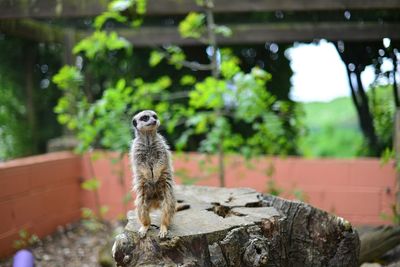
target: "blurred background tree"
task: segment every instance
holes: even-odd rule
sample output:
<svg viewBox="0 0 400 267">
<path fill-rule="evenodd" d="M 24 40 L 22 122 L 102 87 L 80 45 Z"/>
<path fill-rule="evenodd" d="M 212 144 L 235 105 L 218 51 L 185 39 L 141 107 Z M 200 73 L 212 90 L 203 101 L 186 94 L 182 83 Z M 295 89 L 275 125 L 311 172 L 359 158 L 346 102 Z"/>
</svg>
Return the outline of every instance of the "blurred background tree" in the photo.
<svg viewBox="0 0 400 267">
<path fill-rule="evenodd" d="M 121 15 L 125 10 L 134 7 L 139 15 L 142 15 L 143 2 L 134 2 L 121 8 L 123 1 L 113 1 L 108 11 L 95 19 L 96 32 L 78 43 L 73 52 L 82 56 L 82 65 L 77 67 L 71 66 L 64 66 L 53 80 L 64 92 L 55 110 L 59 115 L 59 122 L 68 126 L 70 130 L 74 131 L 80 141 L 79 151 L 86 151 L 92 148 L 105 148 L 121 152 L 126 152 L 130 143 L 132 130 L 129 121 L 130 117 L 141 109 L 155 109 L 164 122 L 167 136 L 174 148 L 179 150 L 197 148 L 202 152 L 219 154 L 219 163 L 220 185 L 224 186 L 224 154 L 230 152 L 239 152 L 246 157 L 265 154 L 286 154 L 295 152 L 296 140 L 287 138 L 285 128 L 291 133 L 301 130 L 301 126 L 292 103 L 287 99 L 279 100 L 267 90 L 266 83 L 270 78 L 270 74 L 258 67 L 253 67 L 246 73 L 241 70 L 239 58 L 234 55 L 231 49 L 223 48 L 219 49 L 216 40 L 217 34 L 230 35 L 232 31 L 224 25 L 215 25 L 212 11 L 213 1 L 205 1 L 206 10 L 205 14 L 191 12 L 183 19 L 179 26 L 181 35 L 186 38 L 195 38 L 205 43 L 202 53 L 209 63 L 199 63 L 199 59 L 188 60 L 184 50 L 176 46 L 169 46 L 152 51 L 149 57 L 150 66 L 154 68 L 164 59 L 168 65 L 173 65 L 177 73 L 174 81 L 166 74 L 157 79 L 153 72 L 152 78 L 156 81 L 146 82 L 140 76 L 136 78 L 124 77 L 124 71 L 132 69 L 117 61 L 111 62 L 116 66 L 122 66 L 121 73 L 102 73 L 103 67 L 110 68 L 110 54 L 124 53 L 121 59 L 124 63 L 127 58 L 137 56 L 128 41 L 109 30 L 104 30 L 104 26 L 110 19 L 119 21 L 137 27 L 138 18 L 130 19 Z M 98 74 L 97 65 L 105 88 L 98 94 L 85 85 L 86 78 L 90 79 Z M 192 70 L 191 74 L 179 75 L 183 66 Z M 203 71 L 210 73 L 199 77 L 192 71 Z M 177 88 L 181 87 L 179 91 L 171 91 L 170 87 Z M 174 139 L 171 135 L 180 137 Z"/>
<path fill-rule="evenodd" d="M 191 74 L 197 81 L 203 81 L 210 73 L 205 71 L 195 71 L 185 68 L 177 69 L 166 61 L 162 61 L 152 67 L 147 67 L 152 48 L 134 47 L 111 32 L 132 27 L 161 25 L 172 26 L 185 18 L 181 14 L 145 16 L 146 1 L 114 1 L 110 10 L 96 20 L 89 17 L 78 19 L 58 19 L 1 21 L 0 26 L 3 33 L 0 39 L 2 65 L 0 69 L 2 101 L 0 134 L 2 135 L 1 158 L 4 159 L 45 152 L 47 140 L 68 132 L 59 125 L 51 112 L 57 99 L 70 88 L 57 90 L 50 78 L 59 70 L 71 47 L 59 45 L 61 35 L 62 43 L 67 36 L 82 36 L 62 33 L 63 28 L 79 31 L 95 27 L 98 31 L 75 48 L 76 57 L 69 60 L 73 67 L 70 71 L 82 77 L 77 87 L 81 95 L 77 99 L 83 103 L 74 109 L 84 112 L 91 106 L 92 119 L 70 122 L 68 116 L 61 116 L 60 120 L 75 128 L 95 120 L 103 113 L 108 113 L 110 119 L 89 127 L 80 138 L 89 140 L 99 133 L 87 147 L 81 145 L 80 149 L 108 147 L 120 151 L 126 149 L 126 139 L 113 137 L 114 132 L 126 137 L 131 131 L 126 123 L 133 111 L 151 106 L 166 114 L 165 122 L 175 123 L 174 131 L 163 129 L 172 145 L 188 129 L 184 119 L 171 116 L 189 104 L 188 92 L 193 86 L 188 79 L 181 82 L 181 78 Z M 309 122 L 313 115 L 322 114 L 327 108 L 322 103 L 316 111 L 314 103 L 298 104 L 289 98 L 292 72 L 286 52 L 292 45 L 291 41 L 275 43 L 231 44 L 220 48 L 228 47 L 239 61 L 238 65 L 243 73 L 250 73 L 253 67 L 268 71 L 273 77 L 267 84 L 267 91 L 278 104 L 271 106 L 278 118 L 283 139 L 279 146 L 284 147 L 284 153 L 292 155 L 349 157 L 368 155 L 378 156 L 391 142 L 388 123 L 394 106 L 390 104 L 381 105 L 379 94 L 388 86 L 392 88 L 392 98 L 388 94 L 384 101 L 396 103 L 396 67 L 391 73 L 383 73 L 379 66 L 389 57 L 397 67 L 398 55 L 398 40 L 392 39 L 388 46 L 379 40 L 365 42 L 341 41 L 334 43 L 348 68 L 356 110 L 346 106 L 355 117 L 349 115 L 344 125 L 332 119 L 327 127 L 322 121 L 323 116 L 315 116 L 314 123 Z M 327 22 L 349 23 L 358 22 L 366 24 L 377 21 L 383 25 L 399 21 L 399 13 L 394 10 L 361 9 L 348 12 L 332 10 L 318 11 L 266 11 L 242 13 L 218 13 L 215 17 L 216 24 L 223 25 L 233 21 L 245 25 L 253 23 L 276 24 L 283 25 L 293 23 L 311 22 L 317 25 Z M 128 109 L 111 110 L 110 106 L 119 101 L 112 98 L 117 94 L 129 94 L 129 87 L 135 92 L 141 87 L 140 100 L 146 99 L 146 91 L 150 90 L 154 100 L 143 105 L 134 102 Z M 208 63 L 209 55 L 205 52 L 207 46 L 181 46 L 182 53 L 188 62 Z M 357 78 L 365 67 L 371 64 L 376 67 L 377 82 L 372 86 L 376 90 L 360 87 Z M 23 25 L 36 33 L 45 32 L 40 41 L 29 41 L 11 36 L 18 35 L 17 25 Z M 186 150 L 197 150 L 206 134 L 188 136 Z M 232 120 L 232 129 L 247 137 L 249 133 L 247 125 Z M 67 112 L 70 107 L 59 105 L 58 112 Z M 309 131 L 305 134 L 302 122 L 303 118 Z M 112 93 L 105 97 L 105 91 L 110 88 Z M 64 78 L 62 70 L 58 78 L 61 82 Z M 355 126 L 354 118 L 359 120 L 360 127 Z M 275 154 L 272 144 L 271 151 L 264 152 Z M 339 104 L 335 110 L 343 110 Z M 119 123 L 126 128 L 115 127 Z M 325 105 L 336 106 L 334 102 Z M 21 33 L 29 37 L 29 32 Z"/>
<path fill-rule="evenodd" d="M 46 146 L 49 139 L 58 136 L 62 133 L 62 127 L 57 123 L 56 114 L 53 113 L 54 104 L 62 94 L 50 80 L 60 66 L 60 60 L 59 56 L 61 49 L 61 45 L 39 43 L 26 41 L 10 37 L 4 37 L 0 41 L 0 119 L 0 159 L 7 159 L 46 152 Z M 29 56 L 25 56 L 24 52 L 27 52 Z"/>
</svg>

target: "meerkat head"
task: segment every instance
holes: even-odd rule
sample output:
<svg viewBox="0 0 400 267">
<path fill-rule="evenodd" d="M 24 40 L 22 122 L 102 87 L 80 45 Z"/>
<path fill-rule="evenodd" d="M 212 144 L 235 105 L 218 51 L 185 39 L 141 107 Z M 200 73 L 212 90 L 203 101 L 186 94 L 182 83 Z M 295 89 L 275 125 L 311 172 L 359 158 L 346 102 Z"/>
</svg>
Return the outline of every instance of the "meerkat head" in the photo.
<svg viewBox="0 0 400 267">
<path fill-rule="evenodd" d="M 155 111 L 149 110 L 145 110 L 141 112 L 140 112 L 134 116 L 132 120 L 132 124 L 136 130 L 140 131 L 141 132 L 156 131 L 160 124 L 160 122 L 157 115 Z"/>
</svg>

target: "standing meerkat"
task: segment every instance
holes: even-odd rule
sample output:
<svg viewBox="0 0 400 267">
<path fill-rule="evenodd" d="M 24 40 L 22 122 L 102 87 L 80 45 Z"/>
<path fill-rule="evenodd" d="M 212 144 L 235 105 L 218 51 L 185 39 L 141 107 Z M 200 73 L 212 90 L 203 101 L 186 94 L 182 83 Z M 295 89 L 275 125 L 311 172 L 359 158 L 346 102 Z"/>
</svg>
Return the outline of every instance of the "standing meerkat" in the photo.
<svg viewBox="0 0 400 267">
<path fill-rule="evenodd" d="M 160 238 L 165 238 L 168 231 L 168 227 L 175 212 L 176 204 L 173 188 L 174 184 L 173 177 L 173 172 L 169 148 L 165 140 L 157 131 L 160 124 L 156 112 L 149 110 L 145 110 L 135 115 L 132 120 L 132 124 L 135 130 L 135 138 L 132 143 L 130 153 L 130 157 L 134 180 L 133 185 L 133 189 L 136 194 L 136 198 L 135 203 L 137 212 L 137 216 L 141 225 L 139 232 L 141 238 L 145 236 L 149 228 L 151 221 L 149 213 L 154 209 L 161 209 L 162 213 L 159 235 Z"/>
</svg>

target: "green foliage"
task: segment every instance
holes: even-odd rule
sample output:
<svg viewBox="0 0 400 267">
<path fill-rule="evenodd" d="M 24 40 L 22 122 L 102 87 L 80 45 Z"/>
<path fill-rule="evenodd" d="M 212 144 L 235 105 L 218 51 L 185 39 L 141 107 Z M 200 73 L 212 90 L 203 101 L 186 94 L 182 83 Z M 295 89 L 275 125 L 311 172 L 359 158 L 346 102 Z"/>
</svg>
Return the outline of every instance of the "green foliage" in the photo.
<svg viewBox="0 0 400 267">
<path fill-rule="evenodd" d="M 327 103 L 307 103 L 303 104 L 306 115 L 305 122 L 308 127 L 308 133 L 302 137 L 299 144 L 302 154 L 308 157 L 336 157 L 343 158 L 354 157 L 362 155 L 366 156 L 368 153 L 365 142 L 359 127 L 358 118 L 350 97 L 343 97 Z M 395 109 L 392 90 L 391 86 L 379 86 L 371 88 L 368 93 L 373 121 L 374 126 L 381 146 L 387 148 L 383 153 L 384 161 L 389 158 L 392 145 L 393 133 L 393 121 Z"/>
<path fill-rule="evenodd" d="M 111 20 L 112 21 L 117 22 L 123 24 L 127 24 L 133 27 L 137 27 L 141 25 L 143 21 L 143 15 L 145 14 L 147 7 L 147 0 L 115 0 L 110 2 L 108 6 L 108 10 L 104 12 L 100 15 L 95 18 L 94 26 L 97 30 L 101 30 L 105 23 Z M 130 23 L 127 17 L 120 13 L 127 11 L 134 15 L 130 19 Z"/>
<path fill-rule="evenodd" d="M 53 81 L 64 93 L 63 97 L 60 98 L 54 110 L 58 115 L 58 119 L 59 123 L 66 125 L 70 129 L 75 131 L 78 127 L 78 131 L 81 124 L 83 115 L 82 110 L 87 106 L 87 102 L 86 98 L 80 88 L 81 84 L 82 86 L 83 79 L 82 75 L 76 67 L 66 65 L 53 77 Z"/>
<path fill-rule="evenodd" d="M 386 148 L 383 152 L 381 158 L 381 164 L 383 165 L 389 163 L 389 161 L 395 158 L 395 153 L 394 149 L 390 148 Z"/>
<path fill-rule="evenodd" d="M 179 27 L 179 31 L 182 37 L 187 38 L 194 38 L 198 39 L 199 38 L 205 33 L 206 29 L 205 22 L 206 18 L 204 14 L 202 14 L 194 12 L 190 12 L 185 18 L 185 19 L 180 22 Z"/>
<path fill-rule="evenodd" d="M 19 232 L 19 239 L 15 240 L 13 245 L 15 249 L 19 250 L 27 247 L 32 246 L 40 242 L 40 240 L 37 235 L 29 233 L 29 231 L 25 229 L 21 229 Z"/>
<path fill-rule="evenodd" d="M 81 185 L 82 189 L 89 191 L 94 191 L 99 189 L 100 185 L 100 181 L 96 178 L 92 178 L 92 179 L 85 180 Z"/>
<path fill-rule="evenodd" d="M 131 46 L 129 42 L 125 38 L 121 37 L 115 32 L 95 31 L 92 35 L 82 40 L 74 47 L 73 52 L 75 54 L 81 53 L 85 55 L 88 59 L 92 59 L 96 56 L 104 54 L 108 51 L 118 50 L 123 49 L 130 52 Z"/>
<path fill-rule="evenodd" d="M 24 105 L 16 94 L 15 92 L 13 83 L 7 80 L 6 76 L 0 75 L 0 141 L 0 159 L 6 159 L 21 156 L 25 154 L 31 140 L 26 123 L 23 119 L 26 113 Z"/>
<path fill-rule="evenodd" d="M 150 55 L 149 63 L 151 67 L 155 67 L 156 66 L 163 60 L 164 56 L 164 54 L 158 51 L 154 50 L 153 50 Z"/>
<path fill-rule="evenodd" d="M 188 85 L 190 86 L 195 84 L 196 82 L 196 78 L 194 76 L 190 75 L 184 75 L 180 80 L 180 84 L 184 86 Z"/>
<path fill-rule="evenodd" d="M 138 14 L 142 15 L 146 13 L 147 5 L 147 0 L 114 0 L 109 4 L 108 9 L 115 12 L 116 11 L 121 12 L 130 9 L 134 8 L 134 11 Z"/>
<path fill-rule="evenodd" d="M 127 18 L 119 14 L 119 12 L 111 11 L 107 11 L 96 17 L 94 23 L 94 27 L 99 31 L 108 20 L 113 20 L 121 23 L 125 23 L 127 20 Z"/>
<path fill-rule="evenodd" d="M 81 210 L 82 223 L 84 227 L 88 230 L 92 232 L 96 232 L 104 228 L 104 225 L 92 209 L 84 207 Z M 102 208 L 101 206 L 102 215 L 103 215 L 107 212 L 108 208 L 104 206 Z"/>
<path fill-rule="evenodd" d="M 222 25 L 218 25 L 220 26 L 216 26 L 214 30 L 216 34 L 222 35 L 222 36 L 226 37 L 230 37 L 232 35 L 232 31 L 229 27 Z"/>
<path fill-rule="evenodd" d="M 195 183 L 199 181 L 199 178 L 195 177 L 194 178 L 191 174 L 190 176 L 190 170 L 184 169 L 183 168 L 175 171 L 174 175 L 181 180 L 182 184 L 185 185 L 192 185 L 197 184 Z"/>
<path fill-rule="evenodd" d="M 56 89 L 54 85 L 50 83 L 51 77 L 54 73 L 54 69 L 59 69 L 60 54 L 61 56 L 60 46 L 53 44 L 40 44 L 23 39 L 15 38 L 8 35 L 0 39 L 0 146 L 0 161 L 8 160 L 14 158 L 45 152 L 47 141 L 50 139 L 60 135 L 62 128 L 56 121 L 56 117 L 52 111 L 54 104 L 60 95 L 60 91 Z M 30 53 L 34 54 L 37 60 L 33 63 L 27 63 L 31 59 L 27 54 Z M 28 83 L 27 77 L 31 78 Z"/>
<path fill-rule="evenodd" d="M 77 68 L 73 66 L 69 66 L 67 65 L 62 67 L 59 71 L 53 78 L 53 82 L 58 85 L 59 88 L 65 91 L 74 90 L 75 90 L 82 84 L 83 78 L 83 77 Z"/>
<path fill-rule="evenodd" d="M 277 99 L 267 89 L 267 84 L 271 78 L 270 74 L 258 67 L 250 68 L 247 72 L 241 69 L 241 62 L 230 49 L 224 48 L 216 51 L 220 57 L 220 61 L 202 65 L 196 61 L 189 62 L 184 50 L 176 46 L 167 46 L 149 53 L 149 65 L 154 68 L 166 63 L 172 65 L 180 71 L 178 78 L 180 88 L 185 88 L 185 92 L 175 91 L 171 77 L 162 76 L 149 82 L 139 76 L 120 78 L 107 78 L 101 85 L 102 89 L 94 98 L 86 84 L 86 79 L 83 83 L 79 77 L 91 78 L 91 74 L 96 72 L 101 62 L 107 63 L 107 58 L 110 53 L 120 53 L 124 56 L 131 56 L 131 47 L 125 40 L 118 37 L 116 33 L 97 30 L 93 35 L 83 40 L 75 46 L 74 51 L 82 56 L 86 65 L 81 68 L 65 67 L 53 80 L 66 92 L 55 110 L 58 115 L 59 122 L 74 130 L 80 142 L 78 151 L 83 152 L 93 148 L 99 147 L 121 152 L 127 152 L 131 137 L 130 117 L 140 109 L 154 109 L 158 114 L 168 134 L 176 136 L 172 144 L 177 150 L 185 149 L 192 140 L 198 140 L 198 149 L 207 153 L 233 152 L 240 153 L 247 157 L 266 153 L 283 154 L 288 152 L 288 141 L 285 135 L 285 116 L 289 111 L 288 104 Z M 178 25 L 183 38 L 198 38 L 207 43 L 210 36 L 204 39 L 205 35 L 221 34 L 227 36 L 231 34 L 230 29 L 224 26 L 216 25 L 208 27 L 205 14 L 191 13 Z M 119 11 L 131 8 L 132 1 L 114 1 L 110 6 L 110 10 L 95 21 L 99 30 L 107 20 L 115 20 L 120 23 L 130 24 L 131 17 L 120 18 L 125 15 Z M 214 68 L 213 75 L 196 77 L 181 70 L 185 65 L 195 70 Z M 87 184 L 86 187 L 90 188 L 95 185 Z M 91 64 L 95 64 L 96 68 L 91 69 Z"/>
<path fill-rule="evenodd" d="M 358 118 L 350 97 L 336 99 L 326 103 L 304 103 L 303 105 L 305 112 L 305 123 L 308 128 L 308 133 L 302 137 L 299 143 L 300 150 L 303 155 L 307 157 L 338 157 L 340 158 L 355 157 L 361 153 L 361 149 L 363 145 L 363 138 L 358 126 Z"/>
<path fill-rule="evenodd" d="M 371 88 L 368 92 L 372 116 L 373 116 L 373 122 L 376 133 L 381 143 L 382 147 L 392 148 L 393 132 L 393 121 L 395 114 L 395 106 L 393 94 L 393 89 L 391 85 L 387 85 L 385 86 L 378 86 Z"/>
<path fill-rule="evenodd" d="M 302 190 L 298 188 L 294 188 L 296 189 L 293 189 L 292 194 L 294 195 L 295 199 L 296 199 L 303 202 L 308 202 L 309 198 L 307 194 Z"/>
<path fill-rule="evenodd" d="M 59 101 L 55 109 L 55 113 L 59 114 L 58 119 L 61 124 L 65 124 L 70 129 L 75 131 L 80 144 L 77 149 L 77 152 L 84 152 L 96 145 L 116 151 L 124 152 L 128 150 L 131 137 L 131 127 L 129 123 L 129 116 L 126 114 L 131 114 L 137 110 L 144 109 L 151 106 L 160 113 L 164 112 L 168 107 L 168 103 L 160 102 L 155 104 L 154 96 L 162 98 L 167 96 L 165 89 L 171 85 L 171 81 L 169 77 L 164 76 L 151 83 L 146 83 L 140 78 L 135 79 L 129 84 L 122 78 L 113 86 L 108 87 L 103 93 L 102 98 L 90 104 L 81 89 L 82 84 L 80 79 L 81 75 L 75 67 L 66 66 L 54 77 L 53 81 L 59 85 L 61 89 L 69 88 L 64 95 Z"/>
<path fill-rule="evenodd" d="M 283 192 L 284 190 L 282 188 L 278 187 L 275 181 L 276 180 L 270 179 L 267 182 L 267 188 L 266 193 L 276 196 L 280 196 Z"/>
<path fill-rule="evenodd" d="M 182 68 L 182 62 L 186 60 L 186 56 L 183 52 L 183 51 L 180 47 L 171 45 L 166 47 L 166 51 L 168 54 L 168 62 L 170 65 L 174 65 L 177 70 L 178 68 L 178 70 Z"/>
<path fill-rule="evenodd" d="M 383 213 L 380 214 L 380 216 L 382 220 L 390 222 L 394 224 L 395 225 L 400 225 L 400 215 L 397 211 L 396 209 L 396 205 L 392 205 L 391 208 L 391 214 Z"/>
</svg>

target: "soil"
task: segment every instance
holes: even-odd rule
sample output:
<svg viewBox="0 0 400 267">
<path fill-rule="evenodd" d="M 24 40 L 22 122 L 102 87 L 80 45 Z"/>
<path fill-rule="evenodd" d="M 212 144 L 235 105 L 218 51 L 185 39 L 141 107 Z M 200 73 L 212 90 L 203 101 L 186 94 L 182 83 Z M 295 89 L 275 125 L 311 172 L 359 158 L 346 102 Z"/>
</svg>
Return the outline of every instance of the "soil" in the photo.
<svg viewBox="0 0 400 267">
<path fill-rule="evenodd" d="M 33 253 L 35 260 L 35 267 L 94 267 L 101 266 L 99 263 L 99 253 L 113 238 L 115 232 L 123 224 L 117 223 L 108 223 L 96 231 L 92 231 L 85 227 L 82 222 L 70 224 L 63 227 L 58 227 L 56 232 L 42 239 L 35 245 L 27 249 Z M 13 260 L 11 256 L 10 258 L 0 262 L 0 266 L 12 266 Z"/>
</svg>

